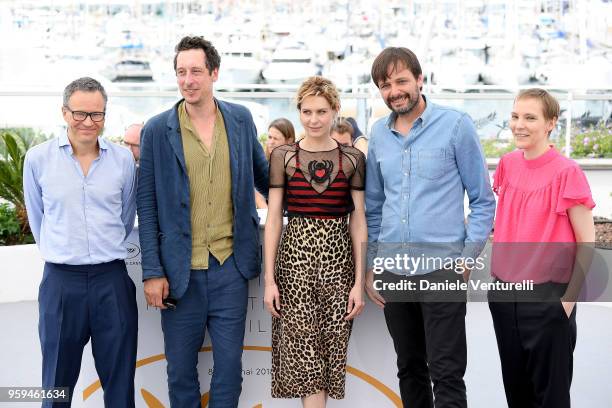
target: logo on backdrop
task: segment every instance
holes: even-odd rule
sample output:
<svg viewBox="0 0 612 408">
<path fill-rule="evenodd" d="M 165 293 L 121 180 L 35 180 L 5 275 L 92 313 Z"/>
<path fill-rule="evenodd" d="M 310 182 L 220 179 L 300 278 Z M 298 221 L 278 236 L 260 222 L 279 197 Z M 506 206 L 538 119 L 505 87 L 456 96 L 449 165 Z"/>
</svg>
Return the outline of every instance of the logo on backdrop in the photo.
<svg viewBox="0 0 612 408">
<path fill-rule="evenodd" d="M 136 244 L 130 242 L 126 242 L 126 247 L 128 254 L 126 260 L 133 259 L 139 256 L 141 251 L 139 246 Z"/>
<path fill-rule="evenodd" d="M 374 389 L 381 398 L 389 403 L 388 407 L 401 408 L 402 404 L 400 397 L 392 390 L 376 378 L 347 364 L 347 380 L 352 376 L 362 381 L 362 385 L 368 394 Z M 253 400 L 253 396 L 248 394 L 248 389 L 261 391 L 263 387 L 248 387 L 248 382 L 251 378 L 255 383 L 259 378 L 268 382 L 272 371 L 269 367 L 247 368 L 243 369 L 243 375 L 245 382 L 243 386 L 243 397 Z M 160 399 L 163 394 L 167 395 L 167 388 L 161 389 L 157 386 L 152 385 L 148 389 L 144 387 L 137 388 L 137 392 L 147 408 L 166 408 Z M 243 346 L 244 354 L 243 360 L 260 355 L 265 352 L 265 360 L 269 362 L 270 347 L 262 346 Z M 165 354 L 158 354 L 138 360 L 136 364 L 137 372 L 144 367 L 165 360 Z M 83 390 L 83 401 L 86 401 L 97 392 L 102 392 L 100 382 L 98 379 Z M 208 407 L 209 397 L 209 392 L 205 392 L 200 399 L 202 408 Z M 265 408 L 264 401 L 269 398 L 269 391 L 262 391 L 267 394 L 261 398 L 262 402 L 255 404 L 253 408 Z M 160 374 L 154 378 L 161 379 L 165 385 L 165 367 L 157 367 Z M 213 349 L 209 346 L 201 348 L 200 352 L 209 353 Z M 212 369 L 208 369 L 208 374 L 212 375 Z M 347 399 L 351 396 L 347 394 Z"/>
</svg>

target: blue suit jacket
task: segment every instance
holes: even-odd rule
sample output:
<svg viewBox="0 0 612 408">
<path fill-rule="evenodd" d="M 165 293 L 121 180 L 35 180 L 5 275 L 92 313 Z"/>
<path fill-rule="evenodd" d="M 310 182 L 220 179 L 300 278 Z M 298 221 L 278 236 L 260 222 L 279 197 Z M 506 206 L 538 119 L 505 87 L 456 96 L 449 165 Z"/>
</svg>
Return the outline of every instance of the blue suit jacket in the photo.
<svg viewBox="0 0 612 408">
<path fill-rule="evenodd" d="M 137 196 L 140 242 L 142 253 L 143 280 L 164 276 L 169 280 L 171 296 L 179 299 L 185 292 L 189 283 L 192 252 L 190 192 L 177 109 L 180 100 L 173 108 L 149 119 L 141 134 L 141 152 Z M 267 196 L 268 182 L 268 165 L 262 148 L 257 139 L 256 129 L 250 113 L 244 106 L 216 100 L 223 116 L 228 138 L 232 187 L 233 217 L 233 253 L 240 273 L 248 280 L 260 274 L 259 220 L 254 201 L 254 186 Z"/>
</svg>

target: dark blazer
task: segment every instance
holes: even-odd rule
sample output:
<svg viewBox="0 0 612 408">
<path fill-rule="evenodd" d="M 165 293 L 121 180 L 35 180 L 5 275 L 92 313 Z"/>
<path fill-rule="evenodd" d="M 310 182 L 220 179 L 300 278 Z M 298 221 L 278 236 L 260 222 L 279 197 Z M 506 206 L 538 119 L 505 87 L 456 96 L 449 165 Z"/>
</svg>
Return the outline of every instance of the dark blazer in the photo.
<svg viewBox="0 0 612 408">
<path fill-rule="evenodd" d="M 179 101 L 173 108 L 151 118 L 146 124 L 141 134 L 141 154 L 137 194 L 139 233 L 142 256 L 143 280 L 165 276 L 169 281 L 171 295 L 178 299 L 185 293 L 190 276 L 192 249 L 189 181 L 186 168 L 178 115 Z M 254 201 L 254 186 L 267 197 L 268 185 L 268 165 L 262 148 L 258 141 L 256 130 L 251 114 L 244 106 L 216 100 L 223 116 L 228 138 L 232 186 L 233 215 L 233 248 L 234 258 L 241 274 L 248 280 L 260 274 L 259 220 Z"/>
</svg>

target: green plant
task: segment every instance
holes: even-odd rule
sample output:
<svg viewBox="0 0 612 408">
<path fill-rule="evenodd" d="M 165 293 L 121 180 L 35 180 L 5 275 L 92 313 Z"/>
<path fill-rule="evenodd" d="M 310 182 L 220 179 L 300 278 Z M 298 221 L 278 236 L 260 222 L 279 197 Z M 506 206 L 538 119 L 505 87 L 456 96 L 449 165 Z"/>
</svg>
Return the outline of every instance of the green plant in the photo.
<svg viewBox="0 0 612 408">
<path fill-rule="evenodd" d="M 45 139 L 43 135 L 27 128 L 25 129 L 0 129 L 0 198 L 12 204 L 12 208 L 19 226 L 19 231 L 17 235 L 17 243 L 28 239 L 31 235 L 26 212 L 23 191 L 23 169 L 25 157 L 27 150 Z"/>
<path fill-rule="evenodd" d="M 32 233 L 22 234 L 21 227 L 14 207 L 7 203 L 2 203 L 0 206 L 0 245 L 8 245 L 32 243 L 34 242 L 33 236 L 30 234 Z"/>
<path fill-rule="evenodd" d="M 268 135 L 267 133 L 263 133 L 258 136 L 258 140 L 261 145 L 265 147 L 266 143 L 268 139 Z"/>
<path fill-rule="evenodd" d="M 484 152 L 486 158 L 498 158 L 516 149 L 513 141 L 504 140 L 496 139 L 481 139 L 480 142 L 483 148 Z"/>
<path fill-rule="evenodd" d="M 571 157 L 576 158 L 584 157 L 599 158 L 612 158 L 612 129 L 602 125 L 597 127 L 592 127 L 585 132 L 575 135 L 571 143 Z"/>
<path fill-rule="evenodd" d="M 21 144 L 22 147 L 30 147 L 45 141 L 48 139 L 48 136 L 42 133 L 31 128 L 0 128 L 0 135 L 7 133 L 9 133 L 16 136 L 17 143 Z M 6 154 L 6 146 L 3 140 L 0 137 L 0 157 L 4 157 Z"/>
</svg>

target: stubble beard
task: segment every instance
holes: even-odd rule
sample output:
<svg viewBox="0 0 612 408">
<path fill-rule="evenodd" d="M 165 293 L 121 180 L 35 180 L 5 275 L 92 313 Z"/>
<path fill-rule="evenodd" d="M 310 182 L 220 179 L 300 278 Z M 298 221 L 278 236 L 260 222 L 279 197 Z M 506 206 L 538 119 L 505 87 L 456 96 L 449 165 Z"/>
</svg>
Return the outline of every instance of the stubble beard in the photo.
<svg viewBox="0 0 612 408">
<path fill-rule="evenodd" d="M 403 96 L 408 98 L 407 104 L 405 107 L 397 108 L 393 108 L 392 101 L 389 101 L 388 106 L 392 111 L 398 115 L 408 115 L 414 110 L 418 103 L 420 96 L 420 92 L 417 90 L 414 95 L 409 93 L 405 93 Z"/>
</svg>

